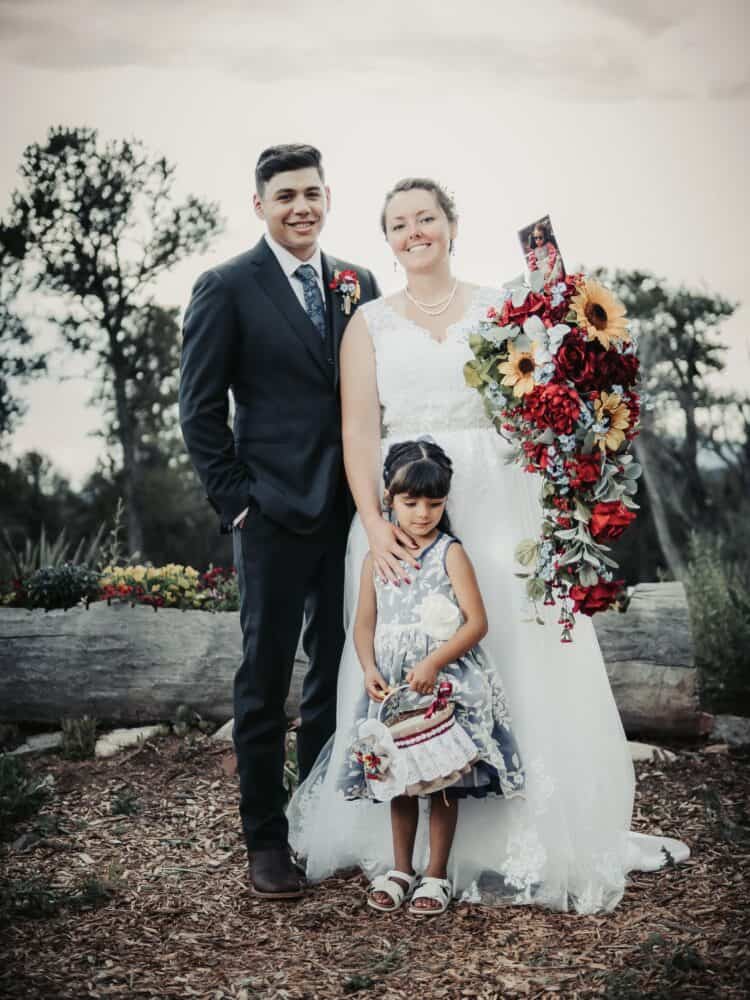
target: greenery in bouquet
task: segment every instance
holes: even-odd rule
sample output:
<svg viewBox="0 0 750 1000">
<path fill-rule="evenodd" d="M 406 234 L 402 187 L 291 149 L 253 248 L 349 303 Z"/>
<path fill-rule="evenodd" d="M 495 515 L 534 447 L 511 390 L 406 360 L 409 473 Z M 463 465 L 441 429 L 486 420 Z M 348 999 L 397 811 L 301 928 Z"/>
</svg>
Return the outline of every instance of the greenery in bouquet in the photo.
<svg viewBox="0 0 750 1000">
<path fill-rule="evenodd" d="M 570 642 L 576 613 L 591 615 L 612 606 L 624 582 L 615 578 L 616 565 L 607 543 L 616 540 L 635 518 L 637 482 L 641 470 L 629 451 L 637 432 L 640 408 L 636 343 L 628 331 L 624 306 L 598 281 L 578 273 L 545 286 L 537 272 L 532 272 L 504 288 L 503 300 L 491 310 L 469 342 L 475 358 L 464 366 L 466 383 L 479 391 L 495 428 L 515 447 L 509 460 L 541 478 L 542 521 L 538 538 L 520 541 L 515 558 L 526 568 L 526 588 L 530 599 L 552 605 L 560 601 L 561 642 Z"/>
</svg>

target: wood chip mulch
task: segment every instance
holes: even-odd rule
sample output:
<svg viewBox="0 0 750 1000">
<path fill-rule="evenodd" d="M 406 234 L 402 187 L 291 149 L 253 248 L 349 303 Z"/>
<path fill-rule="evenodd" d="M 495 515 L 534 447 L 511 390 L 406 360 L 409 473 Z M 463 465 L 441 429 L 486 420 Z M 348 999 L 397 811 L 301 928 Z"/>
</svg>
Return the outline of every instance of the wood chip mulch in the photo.
<svg viewBox="0 0 750 1000">
<path fill-rule="evenodd" d="M 676 762 L 640 765 L 634 826 L 645 831 L 683 836 L 694 852 L 689 863 L 653 874 L 633 875 L 622 904 L 610 915 L 583 917 L 527 907 L 495 908 L 455 905 L 445 916 L 424 923 L 403 913 L 381 916 L 366 908 L 363 876 L 353 872 L 317 885 L 300 903 L 266 903 L 249 896 L 236 807 L 237 789 L 229 750 L 203 739 L 192 742 L 172 736 L 106 760 L 70 762 L 54 756 L 38 757 L 30 766 L 36 773 L 54 775 L 54 793 L 38 815 L 15 828 L 12 841 L 0 845 L 0 997 L 37 1000 L 125 997 L 170 1000 L 326 1000 L 348 996 L 397 1000 L 605 997 L 609 1000 L 680 1000 L 684 998 L 744 998 L 750 995 L 748 880 L 750 873 L 750 758 L 734 753 L 680 749 Z"/>
</svg>

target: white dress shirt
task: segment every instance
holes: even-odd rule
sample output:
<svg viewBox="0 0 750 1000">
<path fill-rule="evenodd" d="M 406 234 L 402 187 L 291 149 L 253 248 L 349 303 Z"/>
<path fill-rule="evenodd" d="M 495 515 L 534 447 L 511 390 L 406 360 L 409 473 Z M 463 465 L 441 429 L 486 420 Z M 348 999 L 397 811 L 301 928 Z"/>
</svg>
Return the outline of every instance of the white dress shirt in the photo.
<svg viewBox="0 0 750 1000">
<path fill-rule="evenodd" d="M 277 260 L 288 280 L 290 285 L 301 305 L 305 309 L 304 295 L 302 282 L 294 274 L 297 268 L 304 264 L 309 264 L 314 268 L 323 303 L 325 309 L 326 300 L 322 269 L 321 252 L 320 248 L 316 246 L 315 252 L 309 260 L 302 261 L 277 242 L 266 231 L 264 238 Z"/>
<path fill-rule="evenodd" d="M 323 303 L 325 310 L 326 298 L 322 272 L 321 249 L 316 246 L 315 252 L 309 260 L 302 261 L 277 242 L 266 231 L 264 238 L 277 260 L 302 307 L 306 311 L 302 281 L 293 274 L 301 264 L 309 264 L 314 268 Z M 245 508 L 233 521 L 233 528 L 242 523 L 248 512 L 249 508 Z"/>
</svg>

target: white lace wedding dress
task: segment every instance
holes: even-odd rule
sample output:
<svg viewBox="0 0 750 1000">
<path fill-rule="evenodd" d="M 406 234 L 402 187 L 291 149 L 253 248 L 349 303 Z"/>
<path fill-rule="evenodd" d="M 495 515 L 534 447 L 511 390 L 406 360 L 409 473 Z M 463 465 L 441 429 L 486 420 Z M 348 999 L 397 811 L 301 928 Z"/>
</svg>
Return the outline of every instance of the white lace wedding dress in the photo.
<svg viewBox="0 0 750 1000">
<path fill-rule="evenodd" d="M 475 565 L 491 626 L 482 646 L 501 675 L 527 777 L 526 799 L 496 797 L 462 800 L 449 872 L 457 898 L 486 903 L 537 903 L 552 908 L 587 913 L 614 908 L 622 896 L 628 870 L 655 870 L 669 860 L 685 860 L 690 850 L 678 840 L 630 833 L 635 774 L 591 620 L 580 616 L 570 645 L 561 644 L 556 608 L 541 608 L 546 624 L 534 623 L 512 555 L 519 540 L 537 534 L 539 521 L 538 480 L 504 461 L 509 447 L 488 423 L 478 392 L 465 386 L 462 368 L 472 356 L 466 339 L 500 294 L 496 289 L 478 288 L 463 319 L 449 328 L 445 342 L 438 342 L 417 325 L 396 313 L 383 298 L 362 306 L 375 349 L 379 396 L 384 410 L 385 448 L 394 441 L 430 434 L 453 459 L 454 473 L 448 508 L 454 530 Z M 393 864 L 388 805 L 346 801 L 336 788 L 336 777 L 352 737 L 363 678 L 349 630 L 340 670 L 337 705 L 338 730 L 289 804 L 290 843 L 307 861 L 308 877 L 316 881 L 349 866 L 360 865 L 369 876 Z M 345 617 L 348 626 L 356 606 L 360 567 L 368 546 L 359 519 L 355 519 L 349 539 Z M 426 823 L 421 821 L 414 866 L 423 871 L 427 853 Z"/>
</svg>

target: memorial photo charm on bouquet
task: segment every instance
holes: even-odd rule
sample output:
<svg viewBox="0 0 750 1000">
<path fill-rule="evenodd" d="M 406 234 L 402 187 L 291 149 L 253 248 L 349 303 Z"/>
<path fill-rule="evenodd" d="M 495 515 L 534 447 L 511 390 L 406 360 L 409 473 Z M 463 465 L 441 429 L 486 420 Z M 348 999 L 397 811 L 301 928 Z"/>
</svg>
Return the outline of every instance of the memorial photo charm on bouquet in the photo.
<svg viewBox="0 0 750 1000">
<path fill-rule="evenodd" d="M 519 231 L 519 239 L 529 275 L 539 278 L 542 285 L 565 278 L 565 269 L 549 215 L 545 215 Z M 537 282 L 531 281 L 532 287 Z"/>
</svg>

